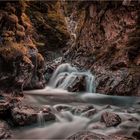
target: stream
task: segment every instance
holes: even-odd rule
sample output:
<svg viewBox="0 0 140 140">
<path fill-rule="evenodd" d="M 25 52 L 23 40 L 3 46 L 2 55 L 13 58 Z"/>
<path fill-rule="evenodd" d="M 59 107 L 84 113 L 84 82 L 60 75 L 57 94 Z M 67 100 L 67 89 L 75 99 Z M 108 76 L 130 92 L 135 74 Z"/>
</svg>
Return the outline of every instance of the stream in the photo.
<svg viewBox="0 0 140 140">
<path fill-rule="evenodd" d="M 38 106 L 43 107 L 48 107 L 55 116 L 56 117 L 55 121 L 45 121 L 43 116 L 43 112 L 40 111 L 38 114 L 38 124 L 26 127 L 20 127 L 17 129 L 13 130 L 14 132 L 13 138 L 16 139 L 61 139 L 66 139 L 78 132 L 83 131 L 89 131 L 97 134 L 106 136 L 113 135 L 120 135 L 128 137 L 135 137 L 134 132 L 139 131 L 140 127 L 140 97 L 118 96 L 105 95 L 96 93 L 96 85 L 95 76 L 89 71 L 81 71 L 67 63 L 65 63 L 58 66 L 51 77 L 49 82 L 47 86 L 43 89 L 38 90 L 24 91 L 25 97 L 24 101 L 26 104 Z M 77 34 L 77 29 L 78 23 L 74 20 L 74 16 L 72 13 L 69 17 L 65 17 L 65 20 L 68 32 L 70 33 L 70 40 L 68 43 L 68 45 L 73 48 L 76 42 Z M 69 52 L 65 52 L 66 56 Z"/>
<path fill-rule="evenodd" d="M 58 67 L 53 74 L 48 85 L 45 89 L 38 90 L 24 91 L 25 96 L 24 103 L 42 107 L 49 107 L 54 115 L 55 113 L 56 121 L 45 122 L 42 111 L 38 113 L 38 124 L 26 127 L 20 127 L 17 129 L 13 130 L 14 132 L 13 138 L 16 139 L 65 139 L 74 134 L 80 131 L 90 131 L 98 134 L 105 135 L 110 135 L 117 134 L 125 136 L 132 136 L 133 132 L 138 130 L 140 126 L 140 97 L 128 97 L 105 95 L 100 94 L 96 93 L 95 80 L 94 76 L 89 72 L 80 72 L 74 67 L 67 63 L 58 66 Z M 121 122 L 116 125 L 108 127 L 101 120 L 102 114 L 106 112 L 110 112 L 119 115 Z M 84 92 L 69 92 L 68 87 L 72 85 L 76 79 L 81 76 L 85 77 L 85 87 L 86 87 Z"/>
</svg>

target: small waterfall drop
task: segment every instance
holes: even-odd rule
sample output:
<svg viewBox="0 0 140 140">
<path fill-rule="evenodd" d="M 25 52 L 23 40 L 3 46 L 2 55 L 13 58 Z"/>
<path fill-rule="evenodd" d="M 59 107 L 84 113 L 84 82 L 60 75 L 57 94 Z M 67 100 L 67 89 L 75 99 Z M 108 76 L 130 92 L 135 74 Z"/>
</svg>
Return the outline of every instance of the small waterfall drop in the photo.
<svg viewBox="0 0 140 140">
<path fill-rule="evenodd" d="M 96 92 L 95 79 L 94 75 L 89 71 L 82 72 L 80 71 L 74 67 L 67 63 L 62 63 L 64 64 L 59 65 L 54 72 L 48 84 L 44 89 L 32 90 L 28 91 L 24 91 L 25 94 L 32 94 L 45 95 L 54 94 L 58 95 L 67 94 L 72 94 L 72 92 L 81 92 L 94 93 Z M 77 88 L 76 91 L 73 91 L 69 89 L 73 89 L 75 87 Z M 84 89 L 81 90 L 81 86 L 84 86 Z"/>
<path fill-rule="evenodd" d="M 63 64 L 62 64 L 58 66 L 58 67 L 53 74 L 51 80 L 50 78 L 49 86 L 53 88 L 64 89 L 64 90 L 68 90 L 68 88 L 72 86 L 76 81 L 77 83 L 77 79 L 80 79 L 81 77 L 85 79 L 84 81 L 85 83 L 86 88 L 85 90 L 87 91 L 84 91 L 90 93 L 94 93 L 96 92 L 95 83 L 95 78 L 89 71 L 85 72 L 80 72 L 74 67 L 67 63 Z M 79 82 L 81 82 L 80 80 Z"/>
<path fill-rule="evenodd" d="M 42 111 L 39 111 L 38 116 L 38 122 L 39 126 L 44 126 L 45 120 L 44 121 L 44 116 Z"/>
</svg>

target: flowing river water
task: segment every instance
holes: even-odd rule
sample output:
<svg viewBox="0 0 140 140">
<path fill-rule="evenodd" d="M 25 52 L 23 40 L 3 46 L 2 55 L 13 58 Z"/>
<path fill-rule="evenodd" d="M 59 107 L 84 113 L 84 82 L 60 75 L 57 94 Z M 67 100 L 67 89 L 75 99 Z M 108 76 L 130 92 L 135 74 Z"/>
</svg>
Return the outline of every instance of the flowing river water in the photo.
<svg viewBox="0 0 140 140">
<path fill-rule="evenodd" d="M 48 85 L 45 89 L 38 90 L 24 91 L 25 97 L 24 101 L 26 104 L 30 104 L 39 106 L 43 107 L 48 106 L 56 116 L 56 120 L 52 122 L 45 122 L 42 111 L 38 113 L 38 125 L 34 125 L 30 127 L 22 127 L 14 130 L 14 134 L 15 134 L 13 138 L 20 139 L 65 139 L 75 133 L 79 131 L 86 130 L 99 134 L 107 135 L 116 134 L 120 134 L 126 136 L 132 136 L 133 132 L 138 130 L 140 126 L 140 97 L 129 97 L 125 96 L 125 97 L 118 96 L 104 95 L 96 93 L 95 82 L 94 76 L 89 72 L 79 72 L 76 68 L 71 66 L 71 65 L 66 63 L 59 66 L 56 70 L 52 76 Z M 105 112 L 111 112 L 115 113 L 119 115 L 121 119 L 121 123 L 116 126 L 106 127 L 101 121 L 101 115 Z M 73 83 L 75 79 L 81 75 L 85 77 L 86 81 L 85 80 L 86 86 L 85 92 L 68 92 L 67 88 Z M 62 109 L 61 111 L 58 111 L 58 107 Z"/>
<path fill-rule="evenodd" d="M 117 134 L 131 137 L 134 131 L 138 131 L 140 128 L 140 97 L 126 97 L 128 96 L 123 97 L 119 96 L 103 95 L 96 92 L 96 83 L 94 75 L 92 75 L 90 71 L 80 71 L 70 65 L 70 64 L 66 63 L 60 65 L 55 71 L 52 76 L 49 83 L 44 89 L 38 90 L 24 91 L 25 96 L 24 103 L 44 107 L 49 107 L 55 116 L 56 120 L 52 122 L 45 122 L 42 111 L 38 112 L 38 125 L 34 125 L 29 127 L 21 127 L 14 130 L 14 134 L 13 138 L 18 139 L 46 139 L 50 140 L 55 139 L 61 139 L 59 140 L 65 139 L 74 134 L 80 131 L 87 130 L 98 134 L 102 134 L 107 136 L 110 135 Z M 69 17 L 65 17 L 65 21 L 66 23 L 67 29 L 71 36 L 70 41 L 68 42 L 71 47 L 75 46 L 77 36 L 76 32 L 78 24 L 74 20 L 73 13 Z M 112 126 L 108 127 L 101 121 L 101 117 L 104 112 L 111 112 L 119 115 L 121 122 L 116 126 Z M 68 90 L 72 88 L 76 81 L 82 77 L 84 77 L 85 81 L 85 90 L 81 92 L 69 92 Z M 61 108 L 61 110 L 58 109 Z"/>
</svg>

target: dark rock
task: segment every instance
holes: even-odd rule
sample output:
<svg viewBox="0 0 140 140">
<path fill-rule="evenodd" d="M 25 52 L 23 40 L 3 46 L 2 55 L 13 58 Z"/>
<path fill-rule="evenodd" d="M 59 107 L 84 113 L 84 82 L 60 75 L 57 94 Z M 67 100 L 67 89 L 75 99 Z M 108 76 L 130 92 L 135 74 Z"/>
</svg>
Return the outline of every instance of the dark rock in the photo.
<svg viewBox="0 0 140 140">
<path fill-rule="evenodd" d="M 92 139 L 95 140 L 93 139 L 98 140 L 112 140 L 108 138 L 110 137 L 98 134 L 88 131 L 81 131 L 79 132 L 78 132 L 74 134 L 73 135 L 68 137 L 68 138 L 65 139 L 70 140 L 79 140 L 83 139 L 86 140 L 90 140 Z"/>
<path fill-rule="evenodd" d="M 68 137 L 68 138 L 65 139 L 70 140 L 133 140 L 133 138 L 126 137 L 122 136 L 116 136 L 118 135 L 114 136 L 107 136 L 99 134 L 89 131 L 82 131 L 78 132 L 74 134 L 73 135 Z"/>
<path fill-rule="evenodd" d="M 7 122 L 1 121 L 0 122 L 0 139 L 6 139 L 11 137 L 11 133 L 7 124 L 5 123 Z"/>
<path fill-rule="evenodd" d="M 71 4 L 65 1 L 64 7 L 69 7 L 68 11 L 64 11 L 68 14 L 72 12 L 71 16 L 74 18 L 78 25 L 76 32 L 78 36 L 73 47 L 67 46 L 67 53 L 68 51 L 67 57 L 71 59 L 71 61 L 87 69 L 90 69 L 96 76 L 97 88 L 96 92 L 105 94 L 126 95 L 140 95 L 140 81 L 139 83 L 140 76 L 140 72 L 139 74 L 140 68 L 139 66 L 140 62 L 140 48 L 139 46 L 140 42 L 139 35 L 140 37 L 139 18 L 139 8 L 140 4 L 138 1 L 126 0 L 120 1 L 112 1 L 110 4 L 110 1 L 99 1 L 97 2 L 91 1 L 87 3 L 82 1 L 77 3 L 76 1 Z M 129 3 L 133 3 L 124 6 L 122 2 Z"/>
<path fill-rule="evenodd" d="M 5 119 L 10 119 L 11 117 L 11 111 L 15 106 L 19 106 L 20 103 L 21 105 L 21 99 L 17 97 L 15 97 L 9 96 L 9 93 L 7 97 L 7 95 L 3 96 L 2 100 L 1 98 L 0 101 L 0 118 Z"/>
<path fill-rule="evenodd" d="M 20 107 L 22 108 L 18 107 L 14 107 L 16 108 L 13 108 L 12 113 L 13 122 L 17 125 L 27 125 L 37 122 L 37 114 L 34 110 L 34 109 L 27 107 Z"/>
<path fill-rule="evenodd" d="M 140 130 L 138 131 L 134 131 L 132 134 L 132 136 L 138 140 L 140 139 Z"/>
<path fill-rule="evenodd" d="M 85 92 L 86 90 L 86 82 L 85 84 L 86 80 L 85 82 L 85 76 L 77 76 L 77 77 L 71 85 L 67 88 L 69 90 L 67 91 L 74 92 Z"/>
<path fill-rule="evenodd" d="M 119 115 L 116 114 L 111 112 L 104 112 L 101 116 L 101 122 L 104 122 L 105 123 L 107 127 L 116 126 L 120 124 L 121 122 L 121 117 L 120 119 Z"/>
<path fill-rule="evenodd" d="M 10 108 L 10 105 L 8 101 L 4 100 L 0 100 L 0 118 L 6 116 Z"/>
<path fill-rule="evenodd" d="M 25 12 L 25 8 L 26 2 L 21 3 L 19 2 L 1 2 L 2 7 L 0 7 L 1 13 L 0 18 L 0 22 L 4 23 L 0 27 L 1 36 L 0 37 L 0 88 L 15 88 L 21 91 L 25 88 L 43 88 L 44 86 L 44 80 L 45 80 L 43 75 L 44 71 L 44 59 L 40 53 L 38 51 L 35 41 L 32 36 L 33 32 L 33 27 L 29 17 L 23 12 Z"/>
<path fill-rule="evenodd" d="M 110 135 L 109 137 L 113 140 L 136 140 L 134 138 L 121 135 Z"/>
<path fill-rule="evenodd" d="M 29 125 L 35 123 L 37 123 L 38 119 L 38 113 L 40 112 L 39 110 L 32 107 L 24 106 L 18 106 L 20 107 L 16 107 L 12 109 L 12 114 L 13 122 L 17 125 L 22 125 L 20 126 Z M 44 120 L 47 121 L 55 120 L 55 116 L 49 111 L 51 110 L 47 110 L 47 108 L 42 111 Z"/>
<path fill-rule="evenodd" d="M 132 94 L 132 92 L 133 92 L 131 87 L 133 86 L 133 87 L 135 86 L 136 87 L 138 83 L 138 81 L 137 77 L 135 82 L 132 82 L 133 78 L 132 80 L 132 75 L 129 75 L 129 71 L 128 73 L 127 69 L 118 70 L 114 72 L 113 72 L 109 70 L 107 70 L 101 67 L 95 68 L 96 70 L 96 74 L 97 92 L 101 93 L 105 92 L 103 93 L 110 94 L 115 94 L 119 95 L 117 94 L 123 95 L 128 94 L 126 93 Z"/>
</svg>

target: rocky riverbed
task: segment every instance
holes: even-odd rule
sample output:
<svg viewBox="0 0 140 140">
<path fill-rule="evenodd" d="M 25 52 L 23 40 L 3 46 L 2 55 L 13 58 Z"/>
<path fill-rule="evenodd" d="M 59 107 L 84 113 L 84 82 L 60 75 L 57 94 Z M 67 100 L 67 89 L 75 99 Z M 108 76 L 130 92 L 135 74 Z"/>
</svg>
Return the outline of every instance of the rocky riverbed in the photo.
<svg viewBox="0 0 140 140">
<path fill-rule="evenodd" d="M 132 139 L 136 140 L 140 140 L 140 96 L 140 49 L 139 45 L 140 41 L 140 29 L 139 25 L 140 17 L 140 3 L 138 0 L 102 1 L 61 1 L 57 0 L 55 1 L 0 1 L 0 139 L 19 139 L 23 138 L 27 139 L 31 138 L 60 139 L 83 139 L 128 140 Z"/>
<path fill-rule="evenodd" d="M 104 96 L 100 94 L 84 94 L 78 95 L 65 93 L 56 93 L 58 94 L 34 95 L 27 95 L 24 101 L 27 104 L 31 104 L 39 107 L 43 107 L 42 118 L 44 123 L 36 122 L 39 124 L 32 127 L 18 128 L 13 131 L 13 138 L 31 138 L 60 139 L 79 139 L 84 138 L 84 139 L 88 138 L 88 139 L 92 138 L 101 140 L 102 139 L 109 139 L 115 140 L 124 139 L 128 140 L 131 139 L 138 140 L 140 135 L 139 127 L 140 122 L 139 117 L 140 112 L 139 107 L 140 107 L 139 103 L 140 99 L 135 97 L 132 98 L 128 97 L 129 98 L 122 97 Z M 51 120 L 50 124 L 45 118 L 45 114 L 48 110 L 53 113 L 56 119 L 49 119 Z M 121 104 L 122 101 L 125 104 Z"/>
</svg>

